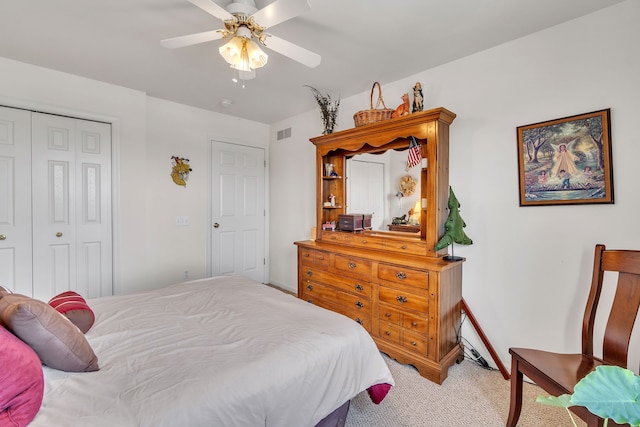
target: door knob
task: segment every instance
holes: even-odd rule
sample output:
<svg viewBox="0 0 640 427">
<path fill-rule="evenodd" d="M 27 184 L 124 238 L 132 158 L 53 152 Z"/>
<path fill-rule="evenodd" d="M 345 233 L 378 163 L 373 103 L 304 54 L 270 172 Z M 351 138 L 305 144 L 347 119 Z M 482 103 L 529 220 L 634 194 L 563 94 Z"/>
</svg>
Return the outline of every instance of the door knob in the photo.
<svg viewBox="0 0 640 427">
<path fill-rule="evenodd" d="M 2 234 L 0 234 L 0 240 L 6 240 L 6 235 Z"/>
<path fill-rule="evenodd" d="M 56 237 L 60 237 L 64 234 L 61 232 L 57 232 L 56 235 Z"/>
<path fill-rule="evenodd" d="M 219 228 L 220 224 L 216 222 L 216 223 L 213 224 L 214 229 L 215 228 Z"/>
</svg>

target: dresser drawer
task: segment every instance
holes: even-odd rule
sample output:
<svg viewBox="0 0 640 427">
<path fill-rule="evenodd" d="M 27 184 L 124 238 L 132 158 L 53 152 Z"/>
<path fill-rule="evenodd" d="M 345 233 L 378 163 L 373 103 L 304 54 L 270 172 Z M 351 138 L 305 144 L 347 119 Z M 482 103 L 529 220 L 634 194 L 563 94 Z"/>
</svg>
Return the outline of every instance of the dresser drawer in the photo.
<svg viewBox="0 0 640 427">
<path fill-rule="evenodd" d="M 372 324 L 371 319 L 371 311 L 366 309 L 349 309 L 345 307 L 339 306 L 333 306 L 331 307 L 326 307 L 331 310 L 341 314 L 352 319 L 358 323 L 366 329 L 370 333 L 372 332 L 371 327 Z"/>
<path fill-rule="evenodd" d="M 320 265 L 328 266 L 330 257 L 328 252 L 320 251 L 312 249 L 304 248 L 300 248 L 300 259 L 303 264 Z"/>
<path fill-rule="evenodd" d="M 322 240 L 345 244 L 348 245 L 368 248 L 373 249 L 379 249 L 383 248 L 383 243 L 381 239 L 367 234 L 348 232 L 324 232 L 322 235 Z"/>
<path fill-rule="evenodd" d="M 416 314 L 411 313 L 403 313 L 402 325 L 405 329 L 421 334 L 426 334 L 428 331 L 428 317 L 424 316 L 420 316 Z"/>
<path fill-rule="evenodd" d="M 318 269 L 308 268 L 302 268 L 301 280 L 308 281 L 318 282 L 333 286 L 345 291 L 360 295 L 368 299 L 371 299 L 371 283 L 361 278 L 351 277 L 332 273 Z"/>
<path fill-rule="evenodd" d="M 421 270 L 399 266 L 381 263 L 378 267 L 378 278 L 382 280 L 394 283 L 400 283 L 424 289 L 428 289 L 428 282 L 429 272 L 425 270 Z"/>
<path fill-rule="evenodd" d="M 338 297 L 335 291 L 330 292 L 331 296 L 327 298 L 325 290 L 329 289 L 320 284 L 308 282 L 302 289 L 301 299 L 318 306 L 341 314 L 352 319 L 364 327 L 370 333 L 372 333 L 371 326 L 371 310 L 368 302 L 362 302 L 358 304 L 359 300 L 348 301 L 346 304 L 343 299 Z"/>
<path fill-rule="evenodd" d="M 371 261 L 365 259 L 352 257 L 341 255 L 335 255 L 334 262 L 334 267 L 338 270 L 352 274 L 355 274 L 363 276 L 369 279 L 372 273 L 372 265 Z"/>
<path fill-rule="evenodd" d="M 366 312 L 371 313 L 371 302 L 369 298 L 363 296 L 355 295 L 335 289 L 320 283 L 305 280 L 302 284 L 301 288 L 303 293 L 303 299 L 308 300 L 308 301 L 317 298 L 325 300 L 340 307 L 344 307 L 347 311 L 362 312 Z"/>
<path fill-rule="evenodd" d="M 386 322 L 393 323 L 397 325 L 401 325 L 402 319 L 402 312 L 397 309 L 388 307 L 387 306 L 379 305 L 379 318 L 380 322 Z"/>
<path fill-rule="evenodd" d="M 383 241 L 383 249 L 391 251 L 398 252 L 415 255 L 426 255 L 426 246 L 425 242 L 412 242 L 393 240 L 388 239 Z"/>
<path fill-rule="evenodd" d="M 386 340 L 399 344 L 401 341 L 400 329 L 397 325 L 390 323 L 379 321 L 379 327 L 378 336 Z"/>
<path fill-rule="evenodd" d="M 421 315 L 402 311 L 384 304 L 379 304 L 379 318 L 380 322 L 386 322 L 395 324 L 409 331 L 421 334 L 426 334 L 428 331 L 428 319 L 425 314 Z"/>
<path fill-rule="evenodd" d="M 412 310 L 424 313 L 428 313 L 428 299 L 426 295 L 420 295 L 389 287 L 383 286 L 379 286 L 379 298 L 380 302 L 388 304 L 401 310 Z"/>
<path fill-rule="evenodd" d="M 427 354 L 427 349 L 426 336 L 423 336 L 404 331 L 402 335 L 400 344 L 405 348 L 413 352 L 418 353 L 424 356 L 428 355 Z"/>
</svg>

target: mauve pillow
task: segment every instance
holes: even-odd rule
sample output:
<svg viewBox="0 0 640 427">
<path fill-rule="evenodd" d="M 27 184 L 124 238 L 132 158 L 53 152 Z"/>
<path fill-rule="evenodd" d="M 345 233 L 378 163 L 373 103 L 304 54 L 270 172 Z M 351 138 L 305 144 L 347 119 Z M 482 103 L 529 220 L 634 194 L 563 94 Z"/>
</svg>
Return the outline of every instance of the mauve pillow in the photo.
<svg viewBox="0 0 640 427">
<path fill-rule="evenodd" d="M 66 291 L 52 298 L 48 303 L 52 307 L 65 316 L 84 333 L 85 333 L 91 328 L 95 321 L 95 315 L 82 296 L 75 292 L 71 291 Z"/>
<path fill-rule="evenodd" d="M 46 303 L 23 295 L 1 293 L 0 298 L 0 322 L 8 329 L 32 348 L 38 355 L 43 364 L 55 369 L 71 372 L 82 372 L 95 371 L 99 369 L 98 360 L 83 333 L 70 321 Z"/>
<path fill-rule="evenodd" d="M 34 418 L 40 407 L 43 399 L 44 385 L 42 366 L 37 354 L 26 344 L 0 325 L 0 426 L 24 427 Z"/>
</svg>

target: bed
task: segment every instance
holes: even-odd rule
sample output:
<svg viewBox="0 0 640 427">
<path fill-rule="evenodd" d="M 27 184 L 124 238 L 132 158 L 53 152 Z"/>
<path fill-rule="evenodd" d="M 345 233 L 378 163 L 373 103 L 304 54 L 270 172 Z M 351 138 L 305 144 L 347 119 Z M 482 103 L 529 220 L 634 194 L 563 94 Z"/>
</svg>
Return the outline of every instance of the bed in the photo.
<svg viewBox="0 0 640 427">
<path fill-rule="evenodd" d="M 95 324 L 86 334 L 86 339 L 97 356 L 100 370 L 92 372 L 66 372 L 44 366 L 44 398 L 38 413 L 29 425 L 33 427 L 56 426 L 124 427 L 153 426 L 290 426 L 343 425 L 350 399 L 367 389 L 373 403 L 380 403 L 394 382 L 388 368 L 368 333 L 359 325 L 346 317 L 309 304 L 290 295 L 240 276 L 228 276 L 198 280 L 133 294 L 92 299 L 87 302 L 95 314 Z"/>
</svg>

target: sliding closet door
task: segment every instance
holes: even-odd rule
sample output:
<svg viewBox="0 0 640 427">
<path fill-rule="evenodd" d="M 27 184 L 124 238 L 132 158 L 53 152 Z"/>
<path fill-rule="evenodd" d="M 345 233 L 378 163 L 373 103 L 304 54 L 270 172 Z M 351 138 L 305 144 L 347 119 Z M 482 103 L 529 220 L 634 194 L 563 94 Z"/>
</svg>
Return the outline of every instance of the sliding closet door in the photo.
<svg viewBox="0 0 640 427">
<path fill-rule="evenodd" d="M 32 291 L 31 202 L 31 112 L 22 110 L 10 108 L 0 107 L 0 284 L 8 287 L 21 294 L 31 295 Z"/>
<path fill-rule="evenodd" d="M 89 298 L 112 294 L 112 277 L 110 160 L 111 154 L 110 125 L 82 120 L 45 114 L 33 113 L 32 151 L 33 261 L 33 296 L 45 300 L 63 291 L 73 290 Z"/>
</svg>

